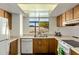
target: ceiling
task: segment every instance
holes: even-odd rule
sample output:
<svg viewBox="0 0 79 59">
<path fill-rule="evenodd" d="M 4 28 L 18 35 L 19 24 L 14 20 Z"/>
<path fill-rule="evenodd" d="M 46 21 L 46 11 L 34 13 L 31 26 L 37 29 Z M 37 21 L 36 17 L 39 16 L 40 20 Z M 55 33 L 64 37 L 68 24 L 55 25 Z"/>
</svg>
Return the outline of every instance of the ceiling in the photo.
<svg viewBox="0 0 79 59">
<path fill-rule="evenodd" d="M 17 13 L 15 14 L 23 13 L 23 11 L 18 7 L 16 3 L 0 3 L 0 9 L 6 10 L 7 11 L 11 13 Z"/>
<path fill-rule="evenodd" d="M 29 11 L 51 11 L 55 9 L 57 5 L 58 4 L 52 3 L 41 3 L 35 4 L 37 3 L 33 4 L 35 3 L 28 4 L 30 3 L 26 4 L 27 3 L 23 4 L 18 4 L 19 7 L 26 13 Z"/>
<path fill-rule="evenodd" d="M 78 3 L 59 3 L 59 4 L 58 3 L 56 7 L 54 6 L 55 4 L 54 3 L 53 4 L 31 4 L 31 5 L 28 4 L 25 4 L 27 7 L 24 7 L 24 9 L 23 10 L 20 8 L 17 3 L 0 3 L 0 8 L 5 10 L 11 13 L 16 13 L 17 14 L 23 13 L 25 17 L 26 16 L 26 13 L 23 12 L 27 12 L 28 9 L 30 11 L 30 10 L 47 10 L 48 11 L 50 10 L 51 11 L 51 14 L 50 14 L 52 17 L 54 17 L 59 15 L 72 8 L 77 5 Z M 31 7 L 29 7 L 30 5 Z M 35 5 L 37 5 L 35 6 Z M 38 7 L 38 6 L 40 6 Z M 28 6 L 27 5 L 28 5 Z M 33 7 L 34 7 L 34 8 Z M 33 9 L 32 8 L 33 8 Z"/>
</svg>

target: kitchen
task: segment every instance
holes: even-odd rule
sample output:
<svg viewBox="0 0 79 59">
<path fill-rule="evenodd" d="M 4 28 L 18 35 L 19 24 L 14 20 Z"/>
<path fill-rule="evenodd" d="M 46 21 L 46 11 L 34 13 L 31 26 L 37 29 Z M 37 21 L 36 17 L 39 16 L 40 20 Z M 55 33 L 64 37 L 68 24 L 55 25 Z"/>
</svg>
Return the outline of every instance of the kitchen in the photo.
<svg viewBox="0 0 79 59">
<path fill-rule="evenodd" d="M 24 4 L 18 3 L 19 4 L 15 3 L 4 3 L 0 4 L 0 16 L 2 21 L 3 21 L 2 19 L 7 19 L 4 21 L 9 20 L 6 22 L 6 26 L 3 27 L 6 27 L 4 31 L 7 32 L 6 30 L 8 30 L 8 34 L 6 34 L 6 32 L 4 37 L 1 37 L 0 42 L 2 42 L 1 39 L 7 39 L 8 43 L 0 43 L 0 44 L 2 48 L 0 50 L 0 55 L 79 55 L 79 32 L 78 34 L 79 30 L 78 31 L 79 27 L 79 23 L 78 19 L 79 15 L 79 4 L 77 3 L 44 3 L 46 4 L 42 3 L 38 3 L 34 4 L 28 3 L 29 4 L 25 3 Z M 3 30 L 2 26 L 4 25 L 1 25 L 2 22 L 0 20 L 0 27 Z M 0 33 L 1 35 L 2 36 L 3 33 Z M 7 49 L 7 51 L 4 50 Z M 7 37 L 9 38 L 4 38 Z M 1 45 L 4 44 L 6 45 Z"/>
</svg>

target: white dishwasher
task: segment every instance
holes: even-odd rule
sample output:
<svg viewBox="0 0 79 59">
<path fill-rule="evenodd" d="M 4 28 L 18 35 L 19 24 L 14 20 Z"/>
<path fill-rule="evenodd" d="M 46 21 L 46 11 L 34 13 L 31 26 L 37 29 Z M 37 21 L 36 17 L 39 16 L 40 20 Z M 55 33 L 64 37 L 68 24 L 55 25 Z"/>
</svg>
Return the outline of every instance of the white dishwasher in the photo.
<svg viewBox="0 0 79 59">
<path fill-rule="evenodd" d="M 33 53 L 32 49 L 33 51 L 32 46 L 32 39 L 24 38 L 25 39 L 21 39 L 21 53 L 24 54 L 32 54 Z"/>
</svg>

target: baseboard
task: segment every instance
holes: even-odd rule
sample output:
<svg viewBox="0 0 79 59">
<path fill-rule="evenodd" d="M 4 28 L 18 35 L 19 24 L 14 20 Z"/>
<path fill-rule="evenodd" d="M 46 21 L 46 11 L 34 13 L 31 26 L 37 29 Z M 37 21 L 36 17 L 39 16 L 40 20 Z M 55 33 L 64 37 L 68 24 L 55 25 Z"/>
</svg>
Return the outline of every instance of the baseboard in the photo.
<svg viewBox="0 0 79 59">
<path fill-rule="evenodd" d="M 31 53 L 21 53 L 21 55 L 34 55 Z"/>
<path fill-rule="evenodd" d="M 57 54 L 51 53 L 21 53 L 21 55 L 55 55 Z"/>
</svg>

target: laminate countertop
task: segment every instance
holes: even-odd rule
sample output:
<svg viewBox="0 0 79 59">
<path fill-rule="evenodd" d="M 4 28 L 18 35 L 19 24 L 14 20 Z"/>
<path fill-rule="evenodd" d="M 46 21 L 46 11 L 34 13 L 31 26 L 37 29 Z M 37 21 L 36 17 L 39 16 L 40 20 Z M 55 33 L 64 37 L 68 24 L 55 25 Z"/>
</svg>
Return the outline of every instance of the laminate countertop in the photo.
<svg viewBox="0 0 79 59">
<path fill-rule="evenodd" d="M 10 42 L 14 41 L 20 38 L 16 36 L 10 36 Z"/>
</svg>

